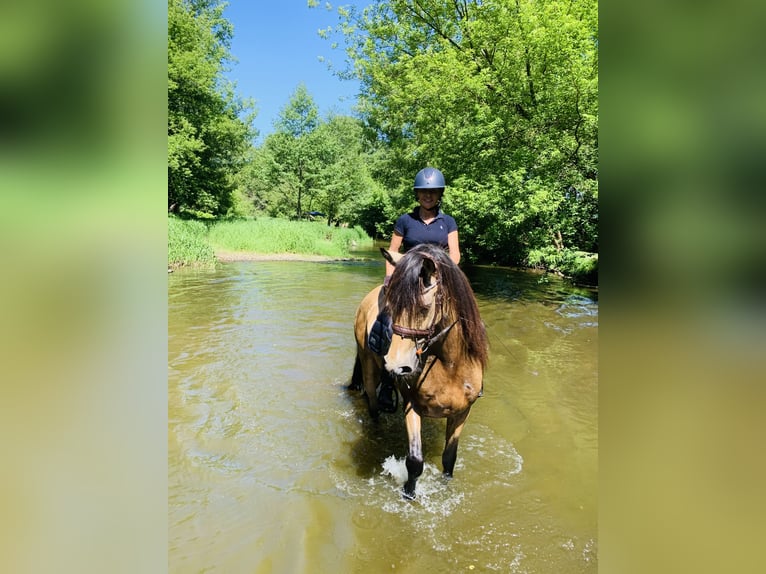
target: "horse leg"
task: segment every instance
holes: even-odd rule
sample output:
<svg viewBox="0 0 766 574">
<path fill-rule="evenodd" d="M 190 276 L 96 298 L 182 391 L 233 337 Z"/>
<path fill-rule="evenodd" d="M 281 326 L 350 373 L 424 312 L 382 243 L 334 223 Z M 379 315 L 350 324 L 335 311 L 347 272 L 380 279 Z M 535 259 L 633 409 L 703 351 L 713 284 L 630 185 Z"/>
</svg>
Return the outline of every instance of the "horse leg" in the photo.
<svg viewBox="0 0 766 574">
<path fill-rule="evenodd" d="M 406 459 L 406 466 L 408 473 L 408 477 L 403 489 L 403 494 L 407 499 L 415 499 L 415 489 L 417 478 L 422 474 L 424 465 L 422 452 L 421 431 L 421 418 L 412 407 L 411 403 L 405 404 L 405 419 L 409 442 L 408 453 Z"/>
<path fill-rule="evenodd" d="M 361 361 L 360 360 L 358 352 L 355 359 L 352 377 L 350 382 L 347 388 L 349 390 L 361 390 L 363 386 L 363 381 Z"/>
<path fill-rule="evenodd" d="M 447 417 L 446 434 L 445 447 L 442 456 L 443 471 L 444 475 L 450 477 L 452 476 L 457 456 L 457 451 L 459 438 L 469 413 L 470 408 L 458 414 Z"/>
<path fill-rule="evenodd" d="M 364 387 L 365 394 L 367 395 L 368 407 L 371 418 L 376 422 L 379 418 L 379 412 L 378 401 L 376 391 L 378 384 L 381 369 L 374 358 L 369 352 L 365 352 L 367 356 L 362 356 L 360 359 L 361 364 L 362 380 Z"/>
</svg>

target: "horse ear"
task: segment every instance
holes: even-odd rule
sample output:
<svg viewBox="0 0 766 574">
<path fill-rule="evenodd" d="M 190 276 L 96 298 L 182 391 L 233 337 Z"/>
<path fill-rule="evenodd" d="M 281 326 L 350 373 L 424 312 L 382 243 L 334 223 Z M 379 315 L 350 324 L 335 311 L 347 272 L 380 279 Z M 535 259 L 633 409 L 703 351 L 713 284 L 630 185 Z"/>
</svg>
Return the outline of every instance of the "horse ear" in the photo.
<svg viewBox="0 0 766 574">
<path fill-rule="evenodd" d="M 384 248 L 380 248 L 381 253 L 386 260 L 394 266 L 396 266 L 397 262 L 403 257 L 403 254 L 396 252 L 392 252 Z"/>
</svg>

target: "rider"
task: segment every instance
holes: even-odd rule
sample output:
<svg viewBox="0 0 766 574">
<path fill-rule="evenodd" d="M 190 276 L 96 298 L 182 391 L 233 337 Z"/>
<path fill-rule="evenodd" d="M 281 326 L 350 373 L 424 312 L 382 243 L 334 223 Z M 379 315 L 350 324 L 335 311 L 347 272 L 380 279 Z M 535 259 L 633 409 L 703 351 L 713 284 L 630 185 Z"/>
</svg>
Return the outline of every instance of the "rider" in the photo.
<svg viewBox="0 0 766 574">
<path fill-rule="evenodd" d="M 388 251 L 397 252 L 403 244 L 405 251 L 417 245 L 424 243 L 436 244 L 448 250 L 450 258 L 458 265 L 460 258 L 460 253 L 457 224 L 453 218 L 441 211 L 440 206 L 445 187 L 445 178 L 440 170 L 427 166 L 416 174 L 413 186 L 418 204 L 411 213 L 403 214 L 397 219 Z M 374 352 L 381 354 L 391 339 L 391 323 L 389 317 L 381 317 L 381 313 L 371 329 L 369 345 Z M 384 370 L 384 374 L 378 396 L 378 401 L 382 410 L 390 412 L 396 409 L 396 390 L 391 379 Z M 384 289 L 388 286 L 394 267 L 386 260 L 386 274 L 384 280 Z"/>
</svg>

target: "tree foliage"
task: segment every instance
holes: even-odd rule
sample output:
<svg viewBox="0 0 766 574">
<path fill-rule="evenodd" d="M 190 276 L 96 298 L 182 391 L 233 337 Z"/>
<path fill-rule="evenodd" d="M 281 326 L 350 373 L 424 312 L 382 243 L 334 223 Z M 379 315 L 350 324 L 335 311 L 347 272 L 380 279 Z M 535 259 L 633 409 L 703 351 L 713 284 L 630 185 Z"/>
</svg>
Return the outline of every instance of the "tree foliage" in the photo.
<svg viewBox="0 0 766 574">
<path fill-rule="evenodd" d="M 347 116 L 335 115 L 326 120 L 319 119 L 318 109 L 305 85 L 299 84 L 275 122 L 275 130 L 254 153 L 254 159 L 248 170 L 249 177 L 243 180 L 244 195 L 249 198 L 256 210 L 262 210 L 272 216 L 301 218 L 308 212 L 318 211 L 325 215 L 328 225 L 344 222 L 353 225 L 360 224 L 354 209 L 378 187 L 370 176 L 368 166 L 369 160 L 365 145 L 365 132 L 360 120 Z"/>
<path fill-rule="evenodd" d="M 339 6 L 339 26 L 319 31 L 323 37 L 340 36 L 345 42 L 348 68 L 335 73 L 361 80 L 356 117 L 332 116 L 323 119 L 307 87 L 300 83 L 274 123 L 275 131 L 254 148 L 248 120 L 240 119 L 250 107 L 237 98 L 222 74 L 229 55 L 232 27 L 223 17 L 221 0 L 168 0 L 168 209 L 213 218 L 245 206 L 248 213 L 297 218 L 318 210 L 330 225 L 360 225 L 369 235 L 389 237 L 396 217 L 413 206 L 412 182 L 415 173 L 427 164 L 443 170 L 448 182 L 443 208 L 458 221 L 465 260 L 579 269 L 581 274 L 596 273 L 598 244 L 598 33 L 597 0 L 373 0 L 364 8 Z"/>
<path fill-rule="evenodd" d="M 353 73 L 361 80 L 362 92 L 359 104 L 362 117 L 377 138 L 389 148 L 386 171 L 389 186 L 399 188 L 392 198 L 407 198 L 412 175 L 425 165 L 440 167 L 449 180 L 445 204 L 458 221 L 468 258 L 523 264 L 530 250 L 547 246 L 560 250 L 597 250 L 597 53 L 598 45 L 597 4 L 595 0 L 377 0 L 361 12 L 353 8 L 340 8 L 341 23 L 336 31 L 344 36 Z"/>
<path fill-rule="evenodd" d="M 233 32 L 231 24 L 222 16 L 225 5 L 215 0 L 168 0 L 168 211 L 211 217 L 224 214 L 232 207 L 235 175 L 240 167 L 252 136 L 249 120 L 239 118 L 250 106 L 235 96 L 233 86 L 223 78 L 224 65 L 232 59 L 229 50 Z"/>
</svg>

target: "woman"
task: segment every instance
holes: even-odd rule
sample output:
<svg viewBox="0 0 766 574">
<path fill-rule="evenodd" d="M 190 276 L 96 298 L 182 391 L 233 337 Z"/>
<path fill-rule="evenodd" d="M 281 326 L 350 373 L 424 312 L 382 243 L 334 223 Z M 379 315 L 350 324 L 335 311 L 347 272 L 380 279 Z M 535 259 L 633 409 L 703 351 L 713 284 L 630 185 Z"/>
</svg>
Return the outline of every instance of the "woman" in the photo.
<svg viewBox="0 0 766 574">
<path fill-rule="evenodd" d="M 447 249 L 450 257 L 457 265 L 460 261 L 460 254 L 457 224 L 453 218 L 441 211 L 440 206 L 445 187 L 445 180 L 443 175 L 438 169 L 427 167 L 416 173 L 414 187 L 418 205 L 411 213 L 404 214 L 397 219 L 388 251 L 397 252 L 403 244 L 405 251 L 423 243 L 432 243 Z M 382 351 L 389 344 L 392 337 L 390 321 L 382 312 L 372 326 L 369 341 L 370 349 L 382 355 Z M 386 412 L 395 412 L 398 402 L 398 393 L 388 374 L 384 369 L 378 395 L 379 408 Z M 386 274 L 384 280 L 384 289 L 388 286 L 395 267 L 386 261 Z"/>
<path fill-rule="evenodd" d="M 403 244 L 406 251 L 417 245 L 424 243 L 436 244 L 448 250 L 450 257 L 457 265 L 460 261 L 460 254 L 457 224 L 453 218 L 441 211 L 440 206 L 445 187 L 445 180 L 443 175 L 438 169 L 427 167 L 417 173 L 415 177 L 414 190 L 419 205 L 410 213 L 404 214 L 397 219 L 388 251 L 398 252 Z M 386 260 L 386 274 L 383 285 L 387 285 L 395 268 Z"/>
</svg>

